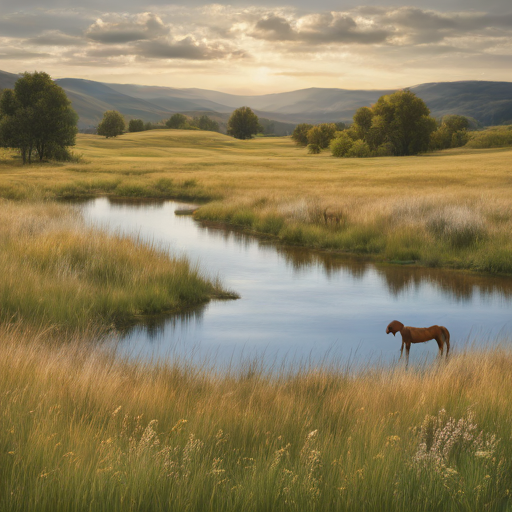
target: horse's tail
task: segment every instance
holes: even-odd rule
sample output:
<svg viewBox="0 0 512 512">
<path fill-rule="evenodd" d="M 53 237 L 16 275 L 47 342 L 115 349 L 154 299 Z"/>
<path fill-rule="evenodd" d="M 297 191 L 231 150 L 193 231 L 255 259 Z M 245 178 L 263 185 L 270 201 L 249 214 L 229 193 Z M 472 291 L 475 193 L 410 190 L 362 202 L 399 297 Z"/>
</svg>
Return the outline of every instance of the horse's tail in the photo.
<svg viewBox="0 0 512 512">
<path fill-rule="evenodd" d="M 446 352 L 446 357 L 448 357 L 448 355 L 450 348 L 450 335 L 448 330 L 444 326 L 440 326 L 441 333 L 443 338 L 443 340 L 446 344 L 447 349 Z"/>
</svg>

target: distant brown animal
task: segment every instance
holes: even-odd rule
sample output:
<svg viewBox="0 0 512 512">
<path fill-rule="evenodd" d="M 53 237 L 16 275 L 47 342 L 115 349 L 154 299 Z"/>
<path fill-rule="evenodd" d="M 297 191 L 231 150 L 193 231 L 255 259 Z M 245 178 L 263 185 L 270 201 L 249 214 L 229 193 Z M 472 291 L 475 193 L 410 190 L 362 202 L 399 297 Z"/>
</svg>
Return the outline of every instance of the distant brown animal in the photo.
<svg viewBox="0 0 512 512">
<path fill-rule="evenodd" d="M 405 326 L 400 322 L 394 319 L 386 328 L 386 334 L 392 333 L 395 337 L 396 332 L 400 332 L 402 337 L 401 356 L 402 358 L 404 344 L 406 348 L 406 359 L 408 365 L 410 347 L 412 343 L 420 343 L 435 339 L 439 348 L 439 356 L 442 356 L 445 342 L 446 344 L 446 357 L 448 357 L 450 346 L 450 335 L 448 330 L 443 326 L 436 325 L 426 328 L 420 328 Z"/>
<path fill-rule="evenodd" d="M 342 217 L 342 213 L 339 211 L 328 207 L 324 210 L 323 214 L 324 220 L 326 225 L 330 223 L 333 224 L 338 225 L 341 223 Z"/>
</svg>

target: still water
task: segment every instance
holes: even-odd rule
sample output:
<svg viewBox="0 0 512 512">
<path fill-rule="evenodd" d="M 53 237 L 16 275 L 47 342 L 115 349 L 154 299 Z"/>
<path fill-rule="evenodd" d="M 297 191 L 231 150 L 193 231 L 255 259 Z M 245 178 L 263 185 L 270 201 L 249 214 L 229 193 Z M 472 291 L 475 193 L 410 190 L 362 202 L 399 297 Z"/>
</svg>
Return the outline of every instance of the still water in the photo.
<svg viewBox="0 0 512 512">
<path fill-rule="evenodd" d="M 174 254 L 183 254 L 212 276 L 219 276 L 225 287 L 240 294 L 240 300 L 214 301 L 186 314 L 154 320 L 145 325 L 137 326 L 122 334 L 117 346 L 121 354 L 151 359 L 181 356 L 194 360 L 213 359 L 221 364 L 254 358 L 279 365 L 284 361 L 353 361 L 390 362 L 399 356 L 401 337 L 384 334 L 387 324 L 396 318 L 406 325 L 422 327 L 437 324 L 446 326 L 450 331 L 452 348 L 458 350 L 467 344 L 512 335 L 512 279 L 478 276 L 433 269 L 373 264 L 297 248 L 283 247 L 230 229 L 199 223 L 189 216 L 178 216 L 173 213 L 185 204 L 171 201 L 138 204 L 118 202 L 99 197 L 81 206 L 87 222 L 114 232 L 149 240 Z M 411 360 L 421 360 L 435 356 L 438 344 L 432 341 L 411 347 Z"/>
</svg>

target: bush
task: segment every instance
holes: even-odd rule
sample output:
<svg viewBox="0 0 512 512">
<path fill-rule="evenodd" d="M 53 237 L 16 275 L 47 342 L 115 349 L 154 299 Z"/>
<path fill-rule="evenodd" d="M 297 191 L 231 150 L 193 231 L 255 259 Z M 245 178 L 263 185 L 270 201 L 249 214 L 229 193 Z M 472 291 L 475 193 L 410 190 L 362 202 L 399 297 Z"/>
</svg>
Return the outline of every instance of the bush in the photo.
<svg viewBox="0 0 512 512">
<path fill-rule="evenodd" d="M 184 129 L 185 127 L 188 123 L 187 117 L 184 115 L 180 113 L 176 113 L 165 123 L 166 127 L 170 128 L 171 129 Z"/>
<path fill-rule="evenodd" d="M 319 154 L 321 151 L 321 147 L 317 144 L 308 144 L 307 149 L 308 147 L 308 153 L 311 154 Z"/>
<path fill-rule="evenodd" d="M 308 142 L 308 131 L 313 128 L 313 125 L 306 123 L 301 123 L 296 126 L 292 134 L 292 140 L 294 140 L 297 145 L 302 146 L 307 146 Z"/>
<path fill-rule="evenodd" d="M 512 126 L 506 127 L 496 127 L 490 128 L 484 131 L 471 133 L 469 142 L 467 143 L 467 147 L 478 149 L 491 148 L 508 147 L 512 146 Z"/>
<path fill-rule="evenodd" d="M 345 157 L 352 147 L 354 142 L 347 132 L 343 131 L 338 134 L 330 143 L 330 148 L 333 156 L 338 157 Z"/>
<path fill-rule="evenodd" d="M 368 144 L 362 140 L 356 140 L 353 144 L 349 151 L 348 151 L 346 156 L 349 157 L 364 158 L 372 156 L 370 148 Z"/>
<path fill-rule="evenodd" d="M 307 140 L 309 145 L 314 144 L 318 145 L 322 150 L 328 147 L 330 142 L 334 137 L 337 130 L 335 123 L 322 123 L 324 124 L 317 125 L 310 129 L 307 133 Z"/>
<path fill-rule="evenodd" d="M 131 132 L 137 132 L 144 131 L 144 124 L 143 120 L 139 119 L 133 119 L 129 121 L 128 131 Z"/>
</svg>

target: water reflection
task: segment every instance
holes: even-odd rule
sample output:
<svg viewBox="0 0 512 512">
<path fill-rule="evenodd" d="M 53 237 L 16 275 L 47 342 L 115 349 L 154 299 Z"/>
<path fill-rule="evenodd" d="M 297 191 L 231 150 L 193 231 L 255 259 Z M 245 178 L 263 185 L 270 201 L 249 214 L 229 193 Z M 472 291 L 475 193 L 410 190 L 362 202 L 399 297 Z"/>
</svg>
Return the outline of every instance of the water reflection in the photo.
<svg viewBox="0 0 512 512">
<path fill-rule="evenodd" d="M 239 229 L 212 223 L 202 223 L 199 228 L 213 238 L 221 238 L 224 242 L 231 241 L 245 247 L 256 242 L 260 251 L 276 251 L 297 275 L 314 267 L 321 269 L 327 278 L 334 278 L 337 274 L 342 273 L 349 275 L 355 279 L 363 279 L 368 272 L 375 271 L 381 278 L 391 295 L 397 296 L 412 288 L 420 289 L 422 284 L 434 285 L 447 297 L 463 302 L 471 301 L 475 294 L 492 299 L 497 294 L 506 298 L 512 298 L 512 279 L 487 275 L 482 275 L 466 272 L 432 268 L 417 267 L 410 265 L 394 265 L 374 263 L 360 258 L 356 258 L 328 252 L 322 252 L 301 247 L 286 246 L 272 242 L 270 238 L 262 238 L 250 235 Z"/>
<path fill-rule="evenodd" d="M 219 276 L 226 287 L 240 294 L 242 299 L 234 301 L 213 301 L 205 306 L 179 315 L 148 318 L 135 325 L 122 327 L 120 349 L 144 357 L 167 357 L 169 353 L 189 353 L 193 346 L 197 355 L 212 353 L 224 360 L 236 359 L 241 353 L 268 358 L 303 358 L 320 361 L 327 357 L 346 359 L 356 354 L 363 360 L 393 360 L 399 355 L 400 339 L 385 335 L 385 326 L 395 318 L 408 325 L 423 326 L 439 324 L 449 327 L 455 351 L 478 334 L 483 338 L 512 333 L 512 280 L 443 270 L 378 264 L 337 255 L 276 244 L 269 238 L 251 236 L 242 231 L 210 223 L 198 223 L 189 216 L 176 216 L 173 211 L 186 205 L 169 201 L 126 202 L 98 198 L 81 207 L 87 221 L 127 235 L 146 239 L 175 253 L 185 254 L 193 263 L 197 262 L 212 276 Z M 436 356 L 436 342 L 418 348 L 411 357 Z"/>
</svg>

